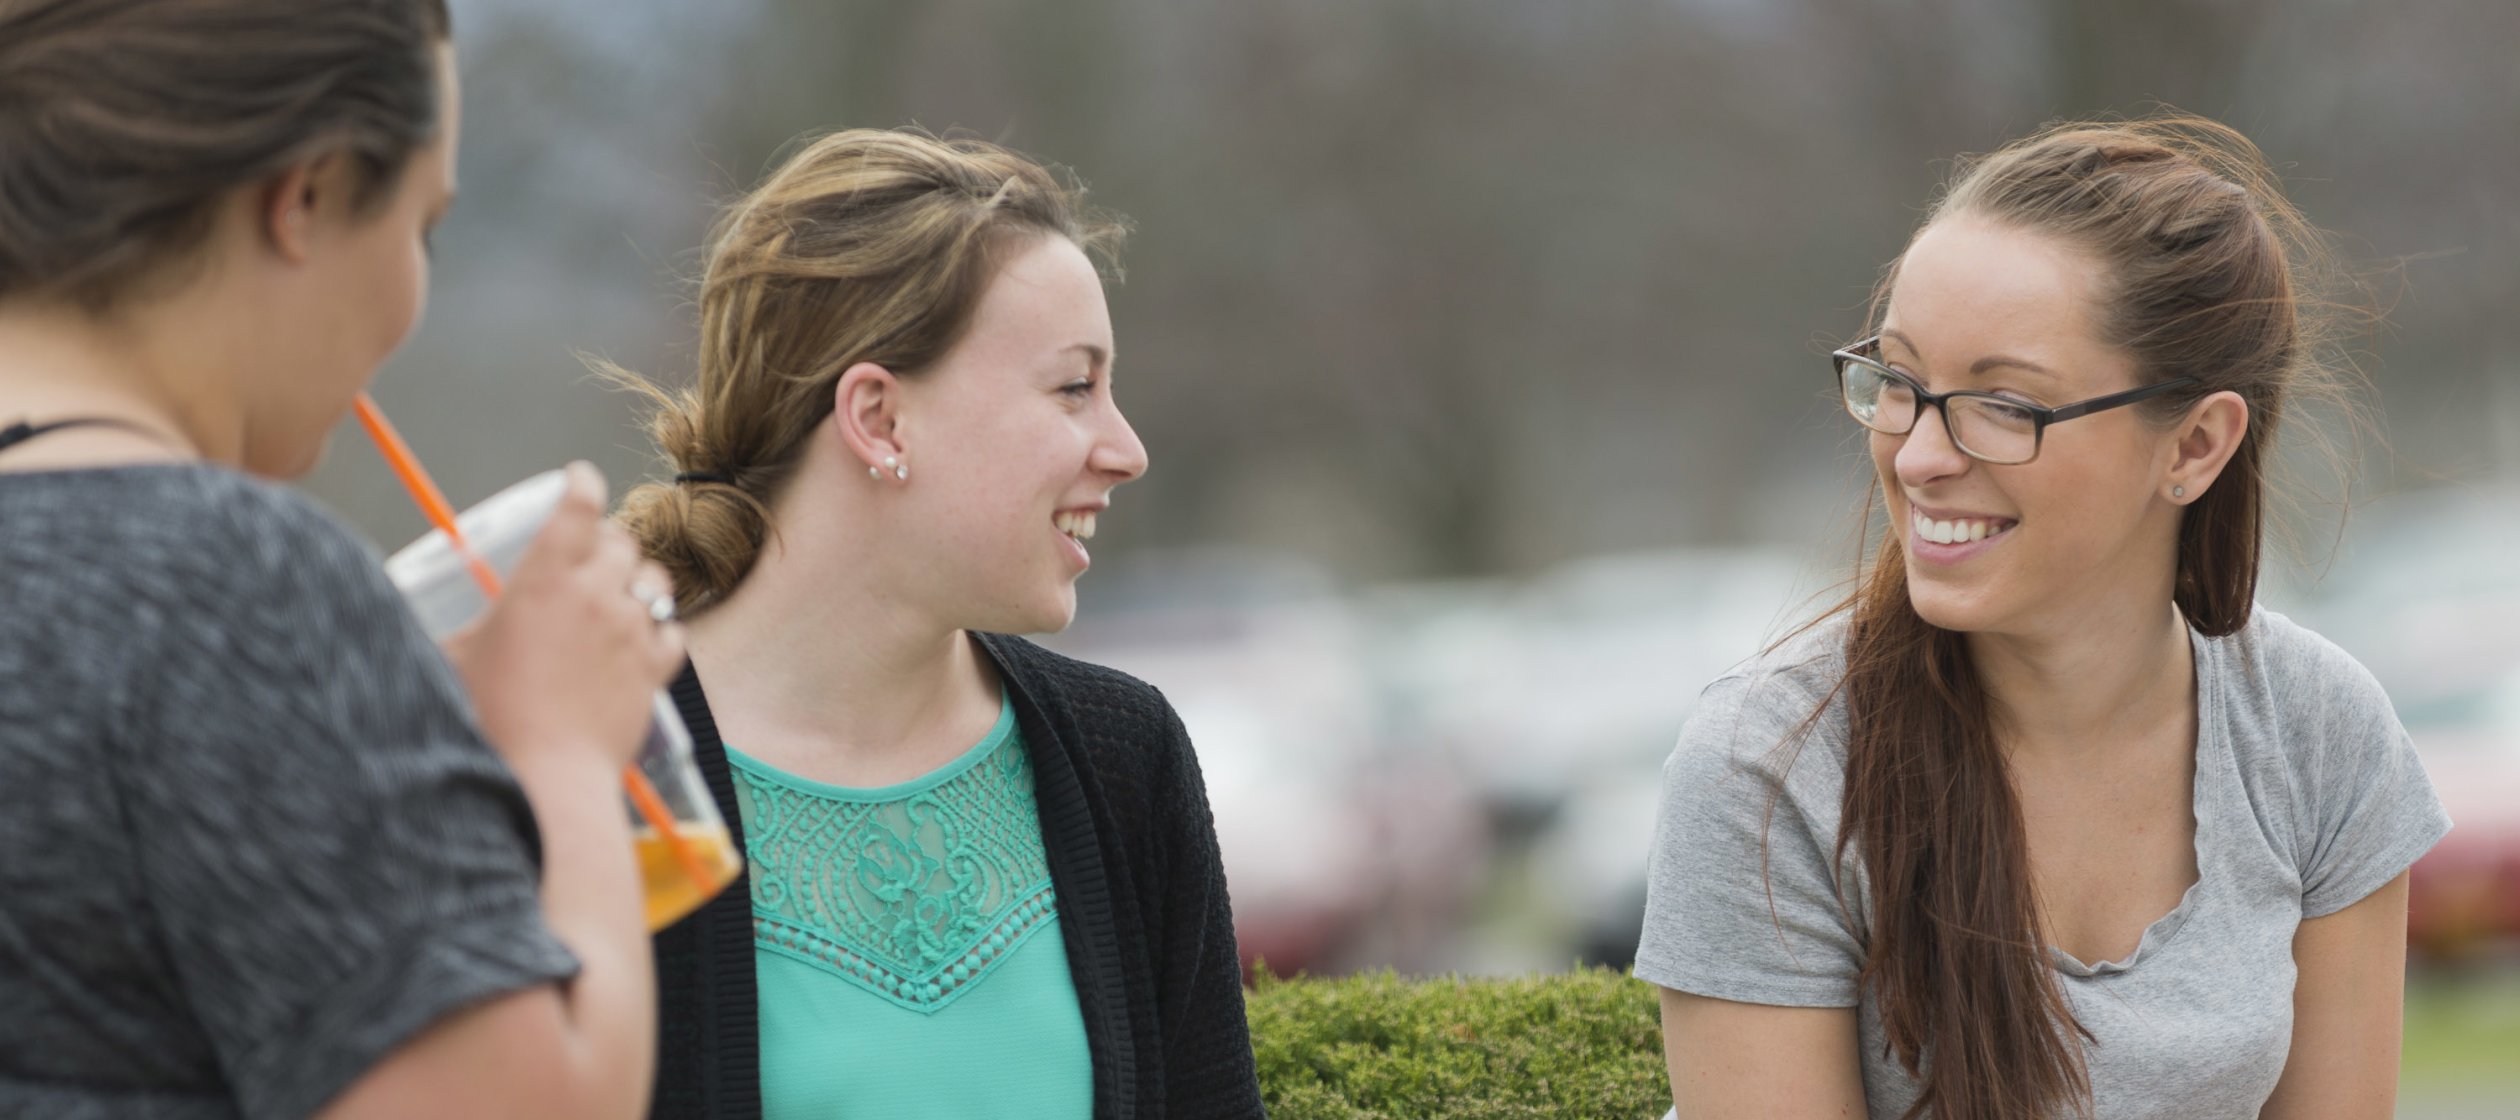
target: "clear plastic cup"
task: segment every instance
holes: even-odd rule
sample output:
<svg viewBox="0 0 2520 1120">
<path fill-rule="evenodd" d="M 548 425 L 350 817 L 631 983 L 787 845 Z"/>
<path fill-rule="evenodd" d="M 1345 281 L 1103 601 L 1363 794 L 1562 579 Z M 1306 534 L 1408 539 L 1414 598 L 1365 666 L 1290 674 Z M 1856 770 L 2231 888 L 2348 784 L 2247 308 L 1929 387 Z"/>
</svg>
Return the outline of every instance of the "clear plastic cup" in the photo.
<svg viewBox="0 0 2520 1120">
<path fill-rule="evenodd" d="M 726 825 L 695 764 L 690 735 L 668 693 L 654 695 L 651 726 L 635 763 L 675 825 L 670 837 L 654 829 L 631 795 L 626 795 L 643 879 L 649 929 L 661 929 L 700 907 L 735 878 L 742 866 Z M 384 569 L 433 639 L 440 640 L 481 616 L 489 601 L 462 557 L 441 532 L 433 530 L 388 558 Z M 529 544 L 556 507 L 567 486 L 565 472 L 554 469 L 520 481 L 456 516 L 458 525 L 471 548 L 502 577 L 511 574 Z"/>
</svg>

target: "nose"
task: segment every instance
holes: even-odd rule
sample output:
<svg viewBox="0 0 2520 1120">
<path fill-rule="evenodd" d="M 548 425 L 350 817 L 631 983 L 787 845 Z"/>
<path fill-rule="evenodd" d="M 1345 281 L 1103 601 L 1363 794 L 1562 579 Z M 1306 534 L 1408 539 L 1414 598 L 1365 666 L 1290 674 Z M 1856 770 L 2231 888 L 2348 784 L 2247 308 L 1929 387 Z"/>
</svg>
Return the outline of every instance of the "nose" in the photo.
<svg viewBox="0 0 2520 1120">
<path fill-rule="evenodd" d="M 1109 410 L 1109 423 L 1103 437 L 1098 440 L 1089 460 L 1089 466 L 1098 473 L 1111 477 L 1114 486 L 1143 476 L 1149 465 L 1148 452 L 1135 431 L 1115 404 Z"/>
<path fill-rule="evenodd" d="M 1929 407 L 1921 412 L 1909 433 L 1903 437 L 1875 437 L 1902 440 L 1894 455 L 1895 471 L 1900 483 L 1912 489 L 1966 472 L 1972 460 L 1951 440 L 1943 410 Z"/>
</svg>

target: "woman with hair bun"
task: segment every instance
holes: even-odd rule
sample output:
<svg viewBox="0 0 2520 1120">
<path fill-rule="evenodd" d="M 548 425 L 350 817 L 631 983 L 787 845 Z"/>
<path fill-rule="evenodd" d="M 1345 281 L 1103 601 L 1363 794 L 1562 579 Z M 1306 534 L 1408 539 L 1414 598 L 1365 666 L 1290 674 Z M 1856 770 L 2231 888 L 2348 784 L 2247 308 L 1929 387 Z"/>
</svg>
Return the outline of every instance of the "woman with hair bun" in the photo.
<svg viewBox="0 0 2520 1120">
<path fill-rule="evenodd" d="M 1121 230 L 1043 166 L 992 143 L 858 129 L 810 142 L 726 212 L 706 254 L 697 384 L 680 394 L 651 390 L 654 435 L 676 478 L 631 492 L 620 515 L 691 604 L 691 667 L 674 687 L 712 787 L 749 854 L 747 878 L 659 940 L 662 1035 L 659 1117 L 1232 1118 L 1261 1116 L 1226 885 L 1198 763 L 1178 716 L 1147 684 L 1012 637 L 1066 627 L 1099 517 L 1148 457 L 1113 397 L 1116 348 L 1093 253 L 1110 249 Z"/>
</svg>

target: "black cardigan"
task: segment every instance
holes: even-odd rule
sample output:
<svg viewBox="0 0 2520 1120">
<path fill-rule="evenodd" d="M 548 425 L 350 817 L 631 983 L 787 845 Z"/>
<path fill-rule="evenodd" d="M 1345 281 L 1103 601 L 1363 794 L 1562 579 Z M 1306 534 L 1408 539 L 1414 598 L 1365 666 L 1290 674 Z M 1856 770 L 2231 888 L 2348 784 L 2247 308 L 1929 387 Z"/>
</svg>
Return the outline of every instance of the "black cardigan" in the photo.
<svg viewBox="0 0 2520 1120">
<path fill-rule="evenodd" d="M 1063 937 L 1091 1055 L 1095 1120 L 1229 1120 L 1262 1116 L 1225 880 L 1200 770 L 1181 721 L 1156 689 L 1124 674 L 1054 654 L 1022 639 L 981 634 L 1008 692 L 1035 770 L 1036 794 Z M 754 937 L 748 875 L 654 940 L 660 1000 L 660 1047 L 652 1116 L 660 1120 L 757 1120 L 761 1113 Z M 671 690 L 694 739 L 697 761 L 741 850 L 742 837 L 725 750 L 695 671 L 688 666 Z"/>
</svg>

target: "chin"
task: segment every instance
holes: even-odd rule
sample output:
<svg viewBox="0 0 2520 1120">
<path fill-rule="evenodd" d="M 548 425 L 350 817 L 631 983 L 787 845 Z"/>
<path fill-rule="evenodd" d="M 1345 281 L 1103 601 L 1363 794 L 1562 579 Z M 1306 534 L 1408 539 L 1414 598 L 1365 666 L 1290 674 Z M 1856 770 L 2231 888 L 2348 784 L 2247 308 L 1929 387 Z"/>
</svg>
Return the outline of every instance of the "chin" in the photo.
<svg viewBox="0 0 2520 1120">
<path fill-rule="evenodd" d="M 1048 634 L 1064 631 L 1074 620 L 1076 613 L 1075 600 L 1072 591 L 1055 604 L 1045 604 L 1034 612 L 1032 623 L 1025 632 Z"/>
<path fill-rule="evenodd" d="M 311 472 L 323 461 L 329 450 L 332 434 L 328 430 L 312 439 L 277 447 L 248 447 L 239 465 L 247 472 L 259 477 L 281 480 L 295 480 Z"/>
<path fill-rule="evenodd" d="M 1076 612 L 1074 592 L 1071 586 L 1055 596 L 1047 596 L 1029 601 L 1000 601 L 996 608 L 965 622 L 961 628 L 972 631 L 1021 635 L 1057 633 L 1066 629 L 1073 621 Z"/>
<path fill-rule="evenodd" d="M 1912 570 L 1908 580 L 1911 605 L 1916 614 L 1925 622 L 1940 629 L 1965 633 L 1986 632 L 1998 629 L 2005 612 L 1990 603 L 1980 589 L 1957 587 L 1940 581 L 1918 578 Z"/>
</svg>

